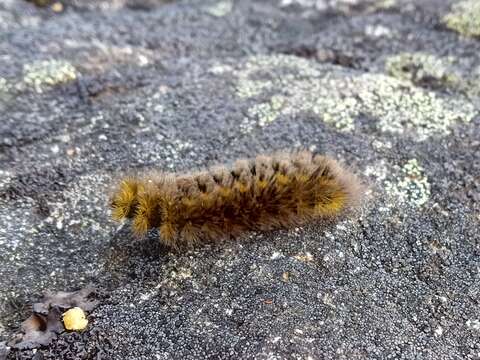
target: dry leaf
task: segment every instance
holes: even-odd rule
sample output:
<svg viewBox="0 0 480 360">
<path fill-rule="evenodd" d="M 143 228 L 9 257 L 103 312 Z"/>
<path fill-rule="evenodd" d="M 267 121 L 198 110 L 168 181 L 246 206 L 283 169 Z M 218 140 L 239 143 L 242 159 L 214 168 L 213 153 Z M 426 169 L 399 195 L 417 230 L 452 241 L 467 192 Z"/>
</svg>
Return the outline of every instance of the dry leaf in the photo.
<svg viewBox="0 0 480 360">
<path fill-rule="evenodd" d="M 47 316 L 40 314 L 33 314 L 26 320 L 22 324 L 21 329 L 23 334 L 17 334 L 13 341 L 12 347 L 19 349 L 32 349 L 41 346 L 47 346 L 51 341 L 57 337 L 57 334 L 64 330 L 60 319 L 60 314 L 58 310 L 52 309 Z"/>
<path fill-rule="evenodd" d="M 91 311 L 98 305 L 98 301 L 91 300 L 87 299 L 94 293 L 94 289 L 91 287 L 85 287 L 87 288 L 72 292 L 63 292 L 61 291 L 56 293 L 46 292 L 43 302 L 34 304 L 33 307 L 33 312 L 46 315 L 50 308 L 58 308 L 61 310 L 66 310 L 75 307 L 79 307 L 86 311 Z"/>
<path fill-rule="evenodd" d="M 89 311 L 93 310 L 99 301 L 88 299 L 94 292 L 93 287 L 87 287 L 81 290 L 72 292 L 59 292 L 55 293 L 47 292 L 42 303 L 35 303 L 33 306 L 33 314 L 21 324 L 21 333 L 15 335 L 8 345 L 18 349 L 32 349 L 47 345 L 56 338 L 58 333 L 65 331 L 61 320 L 62 312 L 69 309 L 78 307 L 83 315 L 83 321 L 81 315 L 72 326 L 71 330 L 79 330 L 85 328 L 88 322 L 82 310 Z M 0 346 L 0 356 L 3 350 Z"/>
</svg>

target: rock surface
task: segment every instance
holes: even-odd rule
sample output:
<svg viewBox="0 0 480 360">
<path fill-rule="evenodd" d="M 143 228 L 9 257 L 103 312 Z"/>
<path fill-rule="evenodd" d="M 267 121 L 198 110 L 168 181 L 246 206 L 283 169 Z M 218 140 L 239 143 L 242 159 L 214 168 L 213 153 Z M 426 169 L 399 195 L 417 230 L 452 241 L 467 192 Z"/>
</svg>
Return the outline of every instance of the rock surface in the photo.
<svg viewBox="0 0 480 360">
<path fill-rule="evenodd" d="M 44 291 L 72 291 L 92 283 L 99 291 L 99 306 L 89 314 L 89 327 L 82 333 L 62 333 L 50 346 L 36 350 L 10 350 L 10 359 L 169 359 L 220 358 L 365 359 L 369 358 L 480 359 L 480 26 L 477 0 L 288 0 L 254 1 L 68 0 L 38 7 L 29 2 L 9 0 L 0 3 L 0 355 L 7 352 L 2 342 L 10 339 Z M 369 185 L 368 195 L 357 213 L 328 228 L 312 226 L 276 232 L 250 234 L 242 239 L 178 254 L 160 247 L 153 234 L 142 241 L 131 236 L 128 229 L 112 222 L 106 204 L 111 183 L 122 171 L 155 167 L 172 170 L 199 168 L 262 152 L 301 147 L 329 154 L 350 165 Z"/>
</svg>

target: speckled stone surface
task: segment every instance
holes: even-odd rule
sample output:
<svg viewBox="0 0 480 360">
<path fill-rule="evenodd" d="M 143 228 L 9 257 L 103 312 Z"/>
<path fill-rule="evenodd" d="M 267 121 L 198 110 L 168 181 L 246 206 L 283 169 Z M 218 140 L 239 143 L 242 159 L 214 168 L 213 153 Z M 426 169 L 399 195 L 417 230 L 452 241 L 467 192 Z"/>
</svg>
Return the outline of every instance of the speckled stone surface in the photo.
<svg viewBox="0 0 480 360">
<path fill-rule="evenodd" d="M 0 2 L 0 359 L 6 351 L 4 347 L 45 291 L 72 291 L 92 283 L 97 288 L 99 304 L 90 314 L 86 331 L 61 334 L 49 347 L 20 351 L 11 348 L 7 359 L 286 359 L 480 359 L 480 26 L 477 0 L 350 0 L 164 1 L 158 0 L 62 1 L 62 5 L 39 7 L 25 1 L 8 0 Z M 112 184 L 123 171 L 155 167 L 171 170 L 196 169 L 258 153 L 290 148 L 305 148 L 329 154 L 352 167 L 369 186 L 364 202 L 354 214 L 326 228 L 315 225 L 268 233 L 253 233 L 237 240 L 176 254 L 160 247 L 154 232 L 144 239 L 134 239 L 127 227 L 112 222 L 106 201 Z"/>
</svg>

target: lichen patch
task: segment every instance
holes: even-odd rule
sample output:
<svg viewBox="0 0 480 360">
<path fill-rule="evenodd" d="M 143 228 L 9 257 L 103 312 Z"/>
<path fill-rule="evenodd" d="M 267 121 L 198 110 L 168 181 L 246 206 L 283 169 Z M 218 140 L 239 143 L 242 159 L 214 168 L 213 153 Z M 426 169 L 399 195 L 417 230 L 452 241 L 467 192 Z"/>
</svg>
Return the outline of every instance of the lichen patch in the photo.
<svg viewBox="0 0 480 360">
<path fill-rule="evenodd" d="M 362 73 L 327 64 L 314 64 L 305 59 L 286 55 L 274 56 L 252 56 L 232 73 L 237 79 L 235 90 L 238 97 L 252 102 L 258 98 L 262 99 L 248 109 L 247 116 L 240 125 L 244 132 L 251 132 L 256 126 L 263 127 L 275 121 L 281 116 L 295 117 L 304 112 L 312 112 L 331 127 L 343 132 L 353 132 L 356 128 L 356 120 L 361 116 L 366 116 L 375 122 L 375 127 L 380 133 L 409 134 L 417 140 L 424 140 L 434 135 L 448 135 L 452 126 L 458 121 L 463 122 L 470 122 L 477 113 L 473 104 L 466 98 L 460 95 L 446 98 L 441 94 L 418 87 L 410 81 L 378 73 Z"/>
</svg>

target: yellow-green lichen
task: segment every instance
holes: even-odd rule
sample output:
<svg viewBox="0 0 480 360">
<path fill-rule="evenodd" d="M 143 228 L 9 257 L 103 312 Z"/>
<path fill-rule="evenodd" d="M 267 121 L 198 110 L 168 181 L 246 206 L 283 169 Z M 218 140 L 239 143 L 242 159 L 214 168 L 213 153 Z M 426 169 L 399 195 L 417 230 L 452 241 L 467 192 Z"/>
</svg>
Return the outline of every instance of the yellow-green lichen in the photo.
<svg viewBox="0 0 480 360">
<path fill-rule="evenodd" d="M 429 84 L 437 86 L 441 85 L 450 86 L 455 86 L 460 82 L 460 78 L 455 72 L 452 67 L 454 61 L 453 57 L 441 58 L 431 54 L 420 52 L 416 53 L 403 53 L 392 56 L 387 59 L 385 65 L 387 73 L 397 78 L 402 79 L 409 80 L 417 84 Z"/>
<path fill-rule="evenodd" d="M 452 6 L 450 13 L 444 16 L 443 20 L 447 27 L 465 36 L 480 36 L 480 0 L 465 0 L 457 3 Z"/>
<path fill-rule="evenodd" d="M 458 92 L 467 96 L 469 99 L 478 101 L 480 94 L 480 67 L 476 68 L 462 68 L 461 64 L 462 60 L 453 56 L 443 57 L 439 57 L 427 53 L 419 52 L 417 53 L 402 53 L 387 58 L 385 65 L 386 72 L 399 79 L 408 80 L 418 85 L 422 86 L 438 88 L 447 88 Z"/>
<path fill-rule="evenodd" d="M 377 127 L 381 132 L 400 133 L 407 131 L 416 133 L 417 140 L 424 140 L 433 134 L 448 134 L 452 125 L 457 121 L 470 122 L 477 113 L 472 103 L 466 99 L 457 97 L 445 98 L 439 96 L 435 93 L 414 86 L 407 82 L 399 80 L 380 74 L 364 74 L 354 79 L 354 83 L 359 83 L 359 88 L 364 88 L 358 93 L 362 103 L 360 112 L 368 114 L 377 119 Z"/>
<path fill-rule="evenodd" d="M 430 199 L 430 184 L 427 177 L 424 175 L 424 171 L 416 159 L 411 159 L 401 168 L 401 179 L 397 182 L 385 181 L 385 188 L 388 193 L 396 198 L 399 203 L 408 203 L 417 207 L 424 205 Z"/>
<path fill-rule="evenodd" d="M 77 75 L 75 67 L 67 61 L 59 60 L 44 60 L 42 61 L 38 61 L 24 66 L 24 72 L 23 81 L 26 85 L 31 86 L 40 94 L 45 86 L 51 86 L 67 82 L 76 79 Z"/>
<path fill-rule="evenodd" d="M 410 132 L 419 140 L 423 140 L 434 134 L 448 134 L 452 125 L 457 121 L 469 122 L 477 114 L 474 105 L 465 98 L 460 96 L 443 97 L 434 92 L 417 87 L 409 81 L 382 74 L 370 73 L 361 73 L 328 64 L 313 64 L 306 60 L 293 56 L 278 55 L 274 56 L 255 56 L 250 58 L 233 73 L 237 77 L 236 92 L 239 97 L 246 99 L 262 98 L 263 100 L 249 109 L 247 118 L 241 126 L 246 131 L 253 129 L 252 122 L 263 126 L 282 116 L 296 116 L 303 112 L 311 112 L 317 115 L 326 123 L 340 131 L 351 131 L 355 129 L 355 121 L 361 115 L 372 118 L 380 132 L 399 133 Z M 269 97 L 269 101 L 264 100 L 265 94 Z"/>
</svg>

